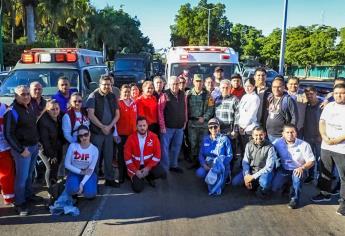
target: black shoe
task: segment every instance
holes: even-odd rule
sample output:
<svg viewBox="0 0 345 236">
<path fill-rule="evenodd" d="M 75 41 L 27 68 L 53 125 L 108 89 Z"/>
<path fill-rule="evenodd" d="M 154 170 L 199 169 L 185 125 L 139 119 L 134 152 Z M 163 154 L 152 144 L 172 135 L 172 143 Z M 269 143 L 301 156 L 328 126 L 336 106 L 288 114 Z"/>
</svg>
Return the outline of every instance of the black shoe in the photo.
<svg viewBox="0 0 345 236">
<path fill-rule="evenodd" d="M 304 182 L 305 184 L 309 184 L 313 182 L 314 178 L 312 176 L 308 176 L 305 180 Z"/>
<path fill-rule="evenodd" d="M 333 196 L 339 195 L 339 190 L 340 192 L 339 188 L 341 186 L 338 187 L 337 185 L 335 188 L 331 190 L 330 194 Z"/>
<path fill-rule="evenodd" d="M 34 203 L 43 202 L 44 200 L 44 198 L 40 196 L 35 195 L 31 195 L 27 200 L 29 202 Z"/>
<path fill-rule="evenodd" d="M 152 179 L 146 179 L 149 185 L 154 188 L 156 187 L 156 184 L 154 180 Z"/>
<path fill-rule="evenodd" d="M 269 196 L 267 192 L 266 192 L 260 187 L 258 187 L 255 193 L 256 197 L 258 197 L 260 199 L 264 200 L 268 199 Z"/>
<path fill-rule="evenodd" d="M 296 209 L 298 206 L 297 202 L 293 199 L 291 199 L 288 205 L 288 208 L 292 209 Z"/>
<path fill-rule="evenodd" d="M 23 216 L 28 216 L 29 214 L 29 210 L 26 203 L 23 203 L 23 204 L 15 206 L 15 209 L 18 214 L 18 215 Z"/>
<path fill-rule="evenodd" d="M 119 188 L 120 186 L 121 185 L 113 180 L 105 180 L 105 186 L 111 186 L 109 187 Z"/>
<path fill-rule="evenodd" d="M 172 167 L 168 169 L 170 170 L 169 171 L 177 173 L 182 173 L 180 174 L 184 173 L 183 169 L 179 167 Z"/>
<path fill-rule="evenodd" d="M 195 162 L 193 163 L 186 168 L 189 170 L 196 169 L 200 167 L 199 163 Z"/>
<path fill-rule="evenodd" d="M 325 195 L 321 193 L 319 193 L 319 194 L 311 198 L 311 201 L 316 202 L 326 202 L 331 201 L 331 195 Z"/>
<path fill-rule="evenodd" d="M 343 199 L 341 199 L 339 200 L 340 204 L 339 207 L 336 212 L 338 215 L 345 216 L 345 203 Z"/>
</svg>

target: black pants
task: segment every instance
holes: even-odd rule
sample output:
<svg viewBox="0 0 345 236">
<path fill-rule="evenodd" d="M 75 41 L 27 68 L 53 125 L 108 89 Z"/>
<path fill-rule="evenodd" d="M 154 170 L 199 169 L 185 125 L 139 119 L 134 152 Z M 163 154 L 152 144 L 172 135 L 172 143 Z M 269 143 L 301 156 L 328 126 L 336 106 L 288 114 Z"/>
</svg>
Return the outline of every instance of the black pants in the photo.
<svg viewBox="0 0 345 236">
<path fill-rule="evenodd" d="M 39 150 L 39 155 L 44 164 L 46 168 L 45 175 L 45 181 L 48 188 L 52 186 L 51 185 L 56 183 L 58 178 L 58 169 L 61 161 L 61 157 L 62 156 L 58 157 L 58 161 L 56 163 L 52 164 L 49 162 L 49 158 L 46 156 L 44 154 L 42 149 Z M 62 153 L 58 154 L 61 155 L 62 155 Z M 62 147 L 61 150 L 62 152 Z"/>
<path fill-rule="evenodd" d="M 164 168 L 159 165 L 158 165 L 151 169 L 146 179 L 151 180 L 157 179 L 160 178 L 165 179 L 167 174 L 166 173 L 164 169 Z M 138 178 L 135 174 L 132 178 L 132 188 L 134 192 L 139 193 L 143 191 L 145 184 L 145 180 L 143 179 Z"/>
<path fill-rule="evenodd" d="M 122 183 L 127 175 L 127 169 L 124 158 L 124 146 L 127 140 L 128 136 L 125 136 L 121 135 L 121 143 L 117 145 L 118 151 L 118 159 L 119 181 Z"/>
<path fill-rule="evenodd" d="M 340 197 L 345 200 L 345 154 L 342 154 L 322 149 L 321 150 L 321 164 L 320 168 L 321 174 L 319 180 L 319 187 L 321 191 L 330 192 L 331 192 L 332 184 L 332 179 L 333 175 L 332 173 L 334 165 L 335 164 L 339 174 L 341 186 L 340 189 Z"/>
</svg>

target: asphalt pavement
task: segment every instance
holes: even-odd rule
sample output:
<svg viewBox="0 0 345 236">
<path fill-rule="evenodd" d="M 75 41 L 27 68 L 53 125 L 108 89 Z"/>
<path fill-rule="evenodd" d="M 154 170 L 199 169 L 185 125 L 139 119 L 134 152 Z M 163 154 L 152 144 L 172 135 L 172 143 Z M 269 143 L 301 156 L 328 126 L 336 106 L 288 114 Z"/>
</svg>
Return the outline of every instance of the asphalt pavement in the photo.
<svg viewBox="0 0 345 236">
<path fill-rule="evenodd" d="M 337 197 L 333 197 L 332 201 L 324 204 L 314 204 L 309 200 L 318 190 L 312 185 L 304 185 L 300 209 L 292 210 L 287 207 L 288 198 L 276 196 L 266 201 L 257 199 L 254 194 L 240 187 L 234 188 L 227 186 L 223 194 L 217 197 L 209 196 L 205 185 L 202 180 L 196 178 L 193 171 L 185 170 L 185 174 L 170 173 L 167 180 L 156 180 L 157 185 L 155 189 L 147 185 L 143 193 L 137 194 L 133 193 L 128 181 L 117 189 L 100 186 L 100 193 L 94 201 L 80 199 L 78 206 L 81 212 L 80 216 L 76 217 L 70 216 L 51 216 L 43 205 L 35 206 L 31 216 L 25 217 L 16 216 L 13 209 L 0 204 L 0 228 L 1 236 L 30 235 L 61 235 L 65 236 L 72 235 L 134 235 L 143 236 L 162 235 L 166 236 L 173 235 L 199 235 L 298 235 L 345 235 L 345 218 L 336 214 L 337 204 Z M 41 197 L 47 192 L 40 192 Z"/>
</svg>

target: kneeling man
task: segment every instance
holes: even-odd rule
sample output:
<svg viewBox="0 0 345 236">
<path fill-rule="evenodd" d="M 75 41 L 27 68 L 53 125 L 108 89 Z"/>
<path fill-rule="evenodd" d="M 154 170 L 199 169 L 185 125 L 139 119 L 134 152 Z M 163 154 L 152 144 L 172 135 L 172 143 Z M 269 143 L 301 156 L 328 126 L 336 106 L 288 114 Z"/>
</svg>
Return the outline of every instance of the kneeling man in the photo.
<svg viewBox="0 0 345 236">
<path fill-rule="evenodd" d="M 151 186 L 155 187 L 154 179 L 161 178 L 166 179 L 166 173 L 164 169 L 159 164 L 161 156 L 161 152 L 160 143 L 157 135 L 148 130 L 148 124 L 146 118 L 142 117 L 138 117 L 137 120 L 137 132 L 136 132 L 129 136 L 125 145 L 124 150 L 125 163 L 126 163 L 128 174 L 131 179 L 133 191 L 138 193 L 144 190 L 145 178 Z"/>
<path fill-rule="evenodd" d="M 231 185 L 241 185 L 244 183 L 247 189 L 254 191 L 256 191 L 256 195 L 259 197 L 266 197 L 270 189 L 273 176 L 273 172 L 277 158 L 275 150 L 273 146 L 266 138 L 266 133 L 262 127 L 257 127 L 253 129 L 252 135 L 252 139 L 246 146 L 244 156 L 242 163 L 243 172 L 234 178 Z"/>
<path fill-rule="evenodd" d="M 315 158 L 310 145 L 306 142 L 297 138 L 297 131 L 295 126 L 291 124 L 285 124 L 283 130 L 282 137 L 276 140 L 273 144 L 276 149 L 281 165 L 274 177 L 272 185 L 272 190 L 275 192 L 282 190 L 283 186 L 292 181 L 292 185 L 290 189 L 290 201 L 288 207 L 294 209 L 298 207 L 302 184 L 308 175 L 308 170 L 313 167 L 315 162 Z"/>
</svg>

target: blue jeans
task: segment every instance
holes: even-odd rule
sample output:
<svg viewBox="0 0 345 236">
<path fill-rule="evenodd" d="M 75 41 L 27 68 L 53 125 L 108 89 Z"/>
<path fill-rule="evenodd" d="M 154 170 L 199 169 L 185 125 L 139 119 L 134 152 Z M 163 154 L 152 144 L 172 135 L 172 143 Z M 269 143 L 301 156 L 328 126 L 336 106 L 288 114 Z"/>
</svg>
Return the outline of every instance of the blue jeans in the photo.
<svg viewBox="0 0 345 236">
<path fill-rule="evenodd" d="M 263 190 L 268 190 L 272 187 L 271 186 L 273 175 L 273 173 L 271 172 L 263 174 L 258 178 L 254 182 L 258 181 L 257 182 L 262 189 Z M 232 186 L 239 186 L 244 184 L 244 179 L 243 172 L 242 172 L 238 174 L 232 179 Z"/>
<path fill-rule="evenodd" d="M 70 172 L 69 173 L 67 177 L 65 188 L 66 188 L 66 192 L 70 195 L 74 195 L 78 193 L 80 184 L 82 180 L 84 177 L 84 175 L 74 174 L 76 173 Z M 97 176 L 94 171 L 93 173 L 83 187 L 83 194 L 85 198 L 93 198 L 96 196 L 97 192 Z"/>
<path fill-rule="evenodd" d="M 11 153 L 14 159 L 15 163 L 16 172 L 15 179 L 15 204 L 18 205 L 22 204 L 27 201 L 25 200 L 30 197 L 31 197 L 32 193 L 32 182 L 33 182 L 32 178 L 34 169 L 36 164 L 39 149 L 37 145 L 31 146 L 27 147 L 31 155 L 29 157 L 25 157 L 21 156 L 21 154 L 11 149 Z"/>
<path fill-rule="evenodd" d="M 302 185 L 305 179 L 308 175 L 308 171 L 306 169 L 303 173 L 302 177 L 300 178 L 295 175 L 294 175 L 292 170 L 286 170 L 282 168 L 280 168 L 276 173 L 273 179 L 272 186 L 272 191 L 275 192 L 279 192 L 282 190 L 283 186 L 291 182 L 292 182 L 292 185 L 290 189 L 290 197 L 298 203 L 300 196 Z"/>
<path fill-rule="evenodd" d="M 177 167 L 178 165 L 178 158 L 183 140 L 183 129 L 176 129 L 166 128 L 166 133 L 161 133 L 161 143 L 162 157 L 161 162 L 160 160 L 162 166 L 166 171 L 171 167 Z"/>
</svg>

